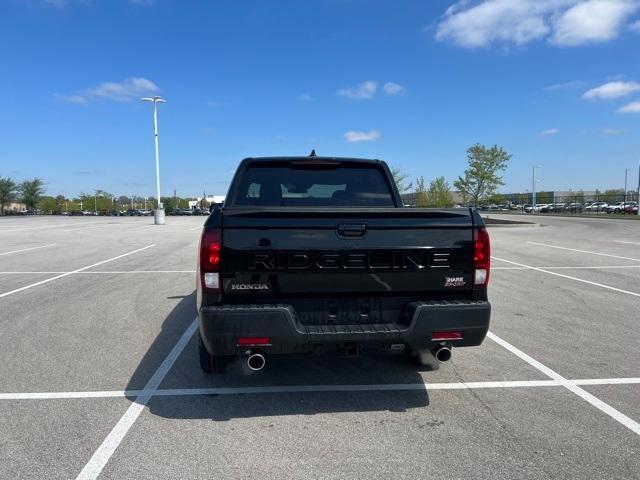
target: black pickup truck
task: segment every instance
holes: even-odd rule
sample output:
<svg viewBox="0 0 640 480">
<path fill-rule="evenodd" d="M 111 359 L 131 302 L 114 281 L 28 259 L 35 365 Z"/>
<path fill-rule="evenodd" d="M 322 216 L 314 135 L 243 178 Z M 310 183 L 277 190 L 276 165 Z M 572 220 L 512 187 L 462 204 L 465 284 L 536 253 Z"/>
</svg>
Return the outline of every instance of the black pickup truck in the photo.
<svg viewBox="0 0 640 480">
<path fill-rule="evenodd" d="M 489 328 L 490 306 L 487 298 L 490 258 L 489 238 L 481 217 L 472 209 L 429 209 L 404 207 L 388 166 L 381 160 L 315 157 L 247 158 L 240 163 L 223 206 L 214 208 L 204 226 L 200 243 L 197 281 L 200 365 L 205 372 L 223 373 L 230 359 L 241 354 L 249 369 L 262 370 L 269 354 L 308 353 L 330 348 L 349 356 L 380 346 L 395 351 L 403 350 L 421 363 L 433 366 L 450 358 L 452 346 L 480 346 Z"/>
</svg>

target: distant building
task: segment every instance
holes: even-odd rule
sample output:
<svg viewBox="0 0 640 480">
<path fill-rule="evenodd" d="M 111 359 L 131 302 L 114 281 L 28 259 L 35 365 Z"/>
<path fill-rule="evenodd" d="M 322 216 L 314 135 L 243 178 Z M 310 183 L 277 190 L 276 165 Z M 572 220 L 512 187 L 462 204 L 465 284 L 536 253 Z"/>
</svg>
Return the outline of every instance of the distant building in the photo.
<svg viewBox="0 0 640 480">
<path fill-rule="evenodd" d="M 536 203 L 576 203 L 602 201 L 609 202 L 618 202 L 622 201 L 622 194 L 611 196 L 607 196 L 595 190 L 563 190 L 561 191 L 540 191 L 536 192 Z M 503 199 L 503 203 L 517 205 L 533 203 L 533 196 L 531 192 L 519 192 L 517 193 L 498 193 Z M 415 192 L 409 192 L 401 195 L 402 200 L 405 205 L 415 205 Z M 461 205 L 465 203 L 462 193 L 457 191 L 451 192 L 453 199 L 453 203 Z M 628 191 L 627 196 L 627 201 L 637 201 L 638 195 L 636 191 Z"/>
<path fill-rule="evenodd" d="M 190 208 L 194 208 L 200 204 L 203 200 L 209 204 L 219 204 L 223 203 L 225 199 L 225 195 L 213 195 L 215 196 L 198 197 L 194 200 L 189 200 L 188 204 Z"/>
<path fill-rule="evenodd" d="M 23 212 L 27 210 L 26 205 L 22 203 L 9 203 L 5 208 L 5 213 L 10 212 Z"/>
<path fill-rule="evenodd" d="M 411 205 L 411 206 L 415 205 L 415 192 L 409 192 L 401 194 L 401 198 L 404 205 Z M 460 204 L 464 203 L 464 199 L 462 193 L 458 191 L 452 191 L 451 193 L 454 204 Z"/>
</svg>

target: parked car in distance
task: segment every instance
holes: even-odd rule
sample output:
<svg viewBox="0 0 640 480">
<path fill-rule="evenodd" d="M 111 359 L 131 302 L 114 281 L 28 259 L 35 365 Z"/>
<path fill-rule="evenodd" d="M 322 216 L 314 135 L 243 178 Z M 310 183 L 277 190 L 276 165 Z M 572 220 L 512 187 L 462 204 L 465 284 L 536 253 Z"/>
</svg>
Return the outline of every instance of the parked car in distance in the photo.
<svg viewBox="0 0 640 480">
<path fill-rule="evenodd" d="M 608 214 L 632 213 L 634 205 L 636 208 L 637 213 L 637 202 L 621 202 L 616 204 L 608 205 L 605 210 Z"/>
<path fill-rule="evenodd" d="M 548 213 L 549 211 L 549 204 L 536 204 L 533 208 L 533 212 L 536 213 Z"/>
<path fill-rule="evenodd" d="M 625 205 L 624 212 L 627 214 L 638 214 L 638 211 L 639 207 L 637 202 L 627 202 L 626 207 Z"/>
<path fill-rule="evenodd" d="M 593 213 L 594 212 L 601 212 L 605 211 L 608 206 L 609 205 L 605 202 L 595 202 L 588 205 L 584 208 L 585 211 Z"/>
<path fill-rule="evenodd" d="M 572 213 L 578 213 L 582 212 L 584 207 L 583 206 L 581 203 L 571 203 L 567 208 L 568 211 Z"/>
</svg>

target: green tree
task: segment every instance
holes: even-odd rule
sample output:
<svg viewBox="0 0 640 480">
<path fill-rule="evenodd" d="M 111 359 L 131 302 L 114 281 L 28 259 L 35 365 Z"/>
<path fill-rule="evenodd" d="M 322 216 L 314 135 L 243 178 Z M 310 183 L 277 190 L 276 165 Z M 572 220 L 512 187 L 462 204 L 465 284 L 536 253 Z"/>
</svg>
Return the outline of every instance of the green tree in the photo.
<svg viewBox="0 0 640 480">
<path fill-rule="evenodd" d="M 210 204 L 204 196 L 200 201 L 199 203 L 199 207 L 203 210 L 209 210 Z"/>
<path fill-rule="evenodd" d="M 62 195 L 57 195 L 55 198 L 55 206 L 54 213 L 58 214 L 66 210 L 67 203 L 67 199 Z"/>
<path fill-rule="evenodd" d="M 20 195 L 20 200 L 24 203 L 27 208 L 32 210 L 36 208 L 42 196 L 45 191 L 44 186 L 44 181 L 38 177 L 31 180 L 26 180 L 21 183 L 19 187 Z"/>
<path fill-rule="evenodd" d="M 528 203 L 529 199 L 529 198 L 528 194 L 522 193 L 521 192 L 518 196 L 518 200 L 519 204 L 523 205 Z"/>
<path fill-rule="evenodd" d="M 571 200 L 572 203 L 579 203 L 584 204 L 585 200 L 584 190 L 578 190 L 580 191 L 574 193 Z"/>
<path fill-rule="evenodd" d="M 56 199 L 51 196 L 44 196 L 39 199 L 38 205 L 38 209 L 44 213 L 50 214 L 54 212 L 56 208 Z"/>
<path fill-rule="evenodd" d="M 398 168 L 392 168 L 391 172 L 396 185 L 398 190 L 400 194 L 404 193 L 411 187 L 405 183 L 409 175 Z"/>
<path fill-rule="evenodd" d="M 548 204 L 552 202 L 552 196 L 550 192 L 538 192 L 536 195 L 536 203 L 539 204 Z"/>
<path fill-rule="evenodd" d="M 505 201 L 505 200 L 504 196 L 498 193 L 493 193 L 489 195 L 488 195 L 486 199 L 486 201 L 490 204 L 498 205 L 502 205 Z"/>
<path fill-rule="evenodd" d="M 0 214 L 4 214 L 5 208 L 10 204 L 14 202 L 17 196 L 17 187 L 14 181 L 10 178 L 4 178 L 0 177 Z"/>
<path fill-rule="evenodd" d="M 427 204 L 431 207 L 442 208 L 452 207 L 453 203 L 453 199 L 449 185 L 444 177 L 438 177 L 431 181 L 429 187 L 426 193 Z"/>
<path fill-rule="evenodd" d="M 606 190 L 603 195 L 606 197 L 601 200 L 611 203 L 624 201 L 625 194 L 624 189 L 620 188 L 621 189 L 612 189 Z"/>
<path fill-rule="evenodd" d="M 499 173 L 506 170 L 508 162 L 512 157 L 503 148 L 496 145 L 489 147 L 479 144 L 475 144 L 467 149 L 467 155 L 468 167 L 465 171 L 463 176 L 461 176 L 454 182 L 454 186 L 459 190 L 477 207 L 481 201 L 485 200 L 487 196 L 495 192 L 498 187 L 504 185 L 502 178 Z"/>
<path fill-rule="evenodd" d="M 416 181 L 416 187 L 414 195 L 414 205 L 417 207 L 428 207 L 428 201 L 427 194 L 424 182 L 424 179 L 421 175 Z"/>
<path fill-rule="evenodd" d="M 98 212 L 105 211 L 109 211 L 117 207 L 115 205 L 114 195 L 102 190 L 96 190 L 94 194 L 85 193 L 81 193 L 78 203 L 81 201 L 83 210 L 94 210 Z"/>
<path fill-rule="evenodd" d="M 179 208 L 179 198 L 177 197 L 161 197 L 161 201 L 167 214 L 172 214 L 175 209 Z"/>
</svg>

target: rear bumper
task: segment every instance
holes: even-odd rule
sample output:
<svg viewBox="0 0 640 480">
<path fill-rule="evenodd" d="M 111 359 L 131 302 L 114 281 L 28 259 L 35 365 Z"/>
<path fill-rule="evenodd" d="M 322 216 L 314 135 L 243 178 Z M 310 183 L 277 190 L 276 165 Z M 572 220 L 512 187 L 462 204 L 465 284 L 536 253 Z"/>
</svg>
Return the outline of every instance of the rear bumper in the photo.
<svg viewBox="0 0 640 480">
<path fill-rule="evenodd" d="M 377 344 L 387 344 L 404 343 L 415 349 L 431 348 L 438 343 L 431 340 L 433 332 L 446 331 L 462 331 L 462 339 L 450 342 L 454 346 L 476 346 L 481 344 L 489 328 L 491 305 L 486 301 L 436 301 L 432 302 L 416 302 L 409 324 L 303 325 L 296 318 L 294 309 L 289 305 L 243 305 L 202 307 L 199 312 L 199 330 L 205 346 L 211 354 L 235 354 L 244 349 L 236 345 L 238 337 L 270 337 L 270 347 L 263 348 L 270 354 L 311 352 L 320 345 L 328 345 L 349 342 Z"/>
</svg>

